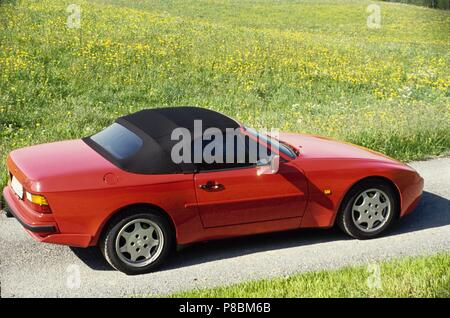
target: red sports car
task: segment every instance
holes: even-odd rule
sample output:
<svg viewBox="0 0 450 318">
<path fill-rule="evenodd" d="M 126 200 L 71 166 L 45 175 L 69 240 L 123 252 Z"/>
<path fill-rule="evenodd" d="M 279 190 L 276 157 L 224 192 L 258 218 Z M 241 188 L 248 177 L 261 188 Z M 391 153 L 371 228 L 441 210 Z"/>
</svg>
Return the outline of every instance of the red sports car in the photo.
<svg viewBox="0 0 450 318">
<path fill-rule="evenodd" d="M 383 232 L 397 219 L 405 215 L 415 208 L 422 193 L 423 180 L 416 171 L 407 165 L 367 149 L 321 137 L 302 134 L 280 133 L 278 137 L 259 133 L 220 113 L 197 107 L 170 107 L 145 110 L 119 118 L 113 124 L 97 134 L 83 139 L 44 144 L 12 151 L 7 158 L 10 179 L 3 191 L 8 210 L 24 227 L 33 238 L 39 241 L 82 247 L 99 246 L 106 259 L 114 268 L 129 274 L 138 274 L 153 270 L 163 262 L 175 246 L 201 241 L 267 232 L 304 228 L 327 228 L 337 224 L 344 232 L 358 239 L 373 238 Z M 203 155 L 214 140 L 216 146 L 209 152 L 215 161 Z M 250 149 L 258 149 L 256 157 L 251 153 Z M 214 138 L 206 136 L 213 131 Z M 223 138 L 216 137 L 223 132 Z"/>
</svg>

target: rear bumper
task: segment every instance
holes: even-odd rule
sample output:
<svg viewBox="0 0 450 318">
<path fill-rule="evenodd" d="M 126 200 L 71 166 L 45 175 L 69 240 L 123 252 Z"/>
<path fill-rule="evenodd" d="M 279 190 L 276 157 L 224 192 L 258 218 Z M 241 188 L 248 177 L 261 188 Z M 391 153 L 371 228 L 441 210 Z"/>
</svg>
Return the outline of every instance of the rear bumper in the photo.
<svg viewBox="0 0 450 318">
<path fill-rule="evenodd" d="M 10 208 L 8 211 L 12 214 L 23 227 L 29 231 L 37 233 L 52 233 L 56 232 L 56 228 L 54 226 L 36 225 L 32 225 L 25 223 L 25 221 L 21 219 L 21 218 L 17 216 L 17 212 L 16 214 L 13 209 Z"/>
<path fill-rule="evenodd" d="M 58 227 L 51 214 L 45 214 L 37 213 L 26 206 L 11 190 L 9 186 L 8 186 L 3 189 L 3 197 L 8 207 L 9 211 L 35 240 L 41 242 L 66 245 L 80 247 L 87 247 L 91 245 L 92 236 L 87 234 L 74 234 L 70 233 L 68 234 L 60 233 Z"/>
<path fill-rule="evenodd" d="M 58 232 L 56 224 L 49 215 L 44 215 L 33 211 L 17 198 L 16 194 L 13 194 L 9 186 L 8 186 L 3 189 L 3 197 L 8 207 L 9 212 L 13 215 L 24 228 L 31 232 L 36 233 L 54 233 Z"/>
</svg>

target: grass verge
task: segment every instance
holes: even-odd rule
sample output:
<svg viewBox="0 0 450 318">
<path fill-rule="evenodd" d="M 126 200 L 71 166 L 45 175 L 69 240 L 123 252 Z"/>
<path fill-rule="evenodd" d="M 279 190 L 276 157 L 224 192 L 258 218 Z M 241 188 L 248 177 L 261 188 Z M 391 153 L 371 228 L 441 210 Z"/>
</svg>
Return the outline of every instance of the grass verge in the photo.
<svg viewBox="0 0 450 318">
<path fill-rule="evenodd" d="M 189 291 L 175 294 L 171 297 L 282 297 L 410 297 L 450 297 L 450 252 L 430 256 L 407 258 L 388 261 L 367 266 L 351 267 L 335 270 L 329 270 L 292 275 L 287 277 L 254 281 L 218 288 Z"/>
</svg>

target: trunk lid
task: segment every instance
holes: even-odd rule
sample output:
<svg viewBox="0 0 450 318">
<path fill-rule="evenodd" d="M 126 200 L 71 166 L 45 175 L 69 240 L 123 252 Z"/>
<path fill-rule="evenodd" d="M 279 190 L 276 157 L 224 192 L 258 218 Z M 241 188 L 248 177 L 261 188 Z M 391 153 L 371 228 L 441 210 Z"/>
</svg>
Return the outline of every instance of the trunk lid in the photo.
<svg viewBox="0 0 450 318">
<path fill-rule="evenodd" d="M 23 148 L 12 151 L 8 157 L 8 170 L 30 191 L 38 192 L 70 190 L 76 190 L 90 181 L 92 186 L 96 182 L 91 182 L 98 176 L 101 180 L 106 172 L 115 171 L 117 168 L 93 150 L 81 140 L 71 140 L 44 144 Z"/>
</svg>

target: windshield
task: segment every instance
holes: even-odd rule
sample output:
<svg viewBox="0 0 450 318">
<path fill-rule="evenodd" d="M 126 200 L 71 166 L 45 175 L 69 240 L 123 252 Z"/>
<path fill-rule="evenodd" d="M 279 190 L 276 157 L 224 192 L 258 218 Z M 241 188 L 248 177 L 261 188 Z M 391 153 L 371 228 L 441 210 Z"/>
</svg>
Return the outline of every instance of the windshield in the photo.
<svg viewBox="0 0 450 318">
<path fill-rule="evenodd" d="M 130 157 L 137 153 L 142 146 L 143 142 L 141 138 L 131 131 L 118 123 L 114 123 L 102 131 L 89 138 L 117 159 L 125 159 Z"/>
<path fill-rule="evenodd" d="M 253 129 L 252 128 L 244 127 L 246 131 L 247 131 L 256 137 L 269 145 L 280 149 L 278 150 L 289 157 L 289 158 L 294 159 L 298 156 L 297 155 L 294 149 L 288 144 L 282 141 L 277 140 L 274 138 L 260 133 Z"/>
</svg>

